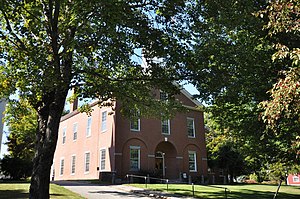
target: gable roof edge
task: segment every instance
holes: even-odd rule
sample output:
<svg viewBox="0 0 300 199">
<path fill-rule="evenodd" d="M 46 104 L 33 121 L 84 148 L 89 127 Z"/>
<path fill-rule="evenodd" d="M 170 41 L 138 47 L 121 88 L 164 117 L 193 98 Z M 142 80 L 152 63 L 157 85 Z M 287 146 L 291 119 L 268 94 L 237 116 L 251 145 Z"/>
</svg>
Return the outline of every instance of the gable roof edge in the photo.
<svg viewBox="0 0 300 199">
<path fill-rule="evenodd" d="M 197 107 L 204 106 L 197 100 L 193 99 L 193 97 L 187 90 L 182 87 L 180 90 L 180 92 L 184 95 L 190 100 L 197 106 L 199 106 Z"/>
</svg>

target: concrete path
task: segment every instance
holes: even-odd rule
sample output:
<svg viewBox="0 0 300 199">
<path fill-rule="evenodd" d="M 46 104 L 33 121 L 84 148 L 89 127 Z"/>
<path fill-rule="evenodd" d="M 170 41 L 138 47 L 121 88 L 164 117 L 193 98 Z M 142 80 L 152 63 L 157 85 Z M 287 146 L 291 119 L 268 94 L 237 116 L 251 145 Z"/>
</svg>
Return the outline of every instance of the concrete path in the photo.
<svg viewBox="0 0 300 199">
<path fill-rule="evenodd" d="M 180 196 L 172 194 L 167 193 L 163 193 L 155 191 L 143 190 L 145 189 L 130 186 L 122 185 L 106 185 L 92 184 L 88 182 L 76 181 L 55 181 L 51 183 L 53 183 L 57 184 L 66 188 L 74 192 L 79 194 L 84 197 L 88 199 L 121 199 L 119 198 L 126 199 L 131 199 L 135 198 L 142 199 L 156 198 L 171 199 L 187 198 L 189 197 Z"/>
</svg>

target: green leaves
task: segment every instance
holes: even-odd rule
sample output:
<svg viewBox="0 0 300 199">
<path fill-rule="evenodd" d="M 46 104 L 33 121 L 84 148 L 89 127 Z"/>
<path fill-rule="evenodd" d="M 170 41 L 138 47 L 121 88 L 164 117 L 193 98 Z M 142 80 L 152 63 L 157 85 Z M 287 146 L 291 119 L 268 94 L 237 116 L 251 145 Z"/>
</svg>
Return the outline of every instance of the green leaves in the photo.
<svg viewBox="0 0 300 199">
<path fill-rule="evenodd" d="M 37 114 L 35 111 L 26 100 L 21 99 L 17 100 L 10 101 L 6 107 L 4 120 L 8 126 L 10 134 L 9 134 L 7 143 L 9 152 L 11 157 L 18 158 L 29 161 L 31 161 L 34 155 L 34 148 L 35 136 L 37 129 L 38 124 L 37 123 Z"/>
<path fill-rule="evenodd" d="M 278 129 L 277 134 L 273 134 L 270 129 L 266 129 L 266 124 L 261 120 L 262 108 L 259 104 L 263 101 L 268 101 L 270 96 L 268 92 L 276 82 L 278 78 L 283 76 L 277 72 L 286 69 L 288 65 L 298 63 L 297 46 L 296 41 L 299 41 L 298 29 L 291 26 L 297 27 L 297 19 L 298 13 L 287 13 L 290 7 L 297 11 L 296 1 L 274 1 L 270 4 L 263 1 L 199 1 L 194 10 L 193 19 L 195 23 L 191 25 L 194 37 L 193 50 L 193 58 L 195 65 L 192 69 L 193 79 L 192 81 L 200 91 L 199 98 L 212 105 L 208 109 L 211 113 L 210 118 L 215 124 L 212 129 L 219 132 L 217 137 L 232 140 L 235 145 L 239 146 L 240 152 L 249 159 L 248 163 L 254 169 L 258 169 L 261 165 L 250 164 L 257 162 L 258 157 L 262 163 L 268 164 L 277 161 L 295 160 L 295 156 L 293 144 L 299 123 L 294 111 L 297 103 L 297 96 L 293 90 L 296 85 L 298 77 L 290 83 L 291 88 L 283 90 L 283 96 L 278 96 L 278 105 L 265 105 L 268 109 L 268 113 L 282 111 L 279 115 L 281 122 L 275 120 L 276 114 L 272 116 L 268 114 L 264 115 L 264 120 L 273 120 L 274 128 Z M 279 26 L 275 31 L 276 19 L 279 15 L 282 19 L 277 22 L 282 25 L 287 23 L 290 30 L 285 34 Z M 273 6 L 277 6 L 283 4 L 282 10 L 273 9 Z M 282 105 L 289 102 L 288 98 L 293 102 L 289 105 Z M 281 90 L 277 86 L 271 92 Z M 273 62 L 272 58 L 278 60 L 280 57 L 280 61 Z M 266 8 L 267 12 L 259 12 Z M 296 17 L 289 22 L 284 21 Z M 259 18 L 260 13 L 264 18 Z M 292 61 L 287 59 L 294 57 Z M 273 19 L 272 23 L 266 24 Z M 282 116 L 286 119 L 281 120 Z"/>
<path fill-rule="evenodd" d="M 37 105 L 45 93 L 54 92 L 59 88 L 66 90 L 74 87 L 78 87 L 79 96 L 105 99 L 117 97 L 121 99 L 124 89 L 131 90 L 137 95 L 143 95 L 151 90 L 166 86 L 166 91 L 170 88 L 177 90 L 171 82 L 179 78 L 179 60 L 185 52 L 185 48 L 179 39 L 175 37 L 169 28 L 170 24 L 165 23 L 167 19 L 178 14 L 185 5 L 180 1 L 169 2 L 165 1 L 146 1 L 142 3 L 138 1 L 91 1 L 83 3 L 79 1 L 53 1 L 45 2 L 35 1 L 25 2 L 3 1 L 1 12 L 2 19 L 0 32 L 3 36 L 0 42 L 4 53 L 2 57 L 5 61 L 3 65 L 3 95 L 7 89 L 6 96 L 16 90 L 28 99 L 33 106 Z M 141 58 L 137 60 L 132 59 L 136 49 L 143 49 L 147 68 L 140 67 Z M 165 63 L 164 67 L 154 61 L 156 59 L 160 59 Z M 164 10 L 161 15 L 153 14 L 160 10 Z M 173 29 L 180 26 L 172 24 Z M 15 81 L 8 81 L 10 77 Z M 145 90 L 140 93 L 140 89 Z"/>
</svg>

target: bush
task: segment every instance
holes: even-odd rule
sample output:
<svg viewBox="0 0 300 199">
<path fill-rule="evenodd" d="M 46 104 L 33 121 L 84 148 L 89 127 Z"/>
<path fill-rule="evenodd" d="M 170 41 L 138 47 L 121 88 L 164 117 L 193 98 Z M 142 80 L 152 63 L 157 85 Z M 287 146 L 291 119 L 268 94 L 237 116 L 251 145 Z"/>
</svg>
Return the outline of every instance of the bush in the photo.
<svg viewBox="0 0 300 199">
<path fill-rule="evenodd" d="M 16 180 L 25 179 L 31 176 L 33 164 L 32 161 L 15 157 L 10 157 L 9 155 L 5 155 L 1 161 L 0 163 L 0 167 L 2 172 L 5 176 L 9 176 L 12 179 Z"/>
<path fill-rule="evenodd" d="M 254 173 L 249 175 L 249 179 L 252 181 L 258 182 L 258 176 Z"/>
</svg>

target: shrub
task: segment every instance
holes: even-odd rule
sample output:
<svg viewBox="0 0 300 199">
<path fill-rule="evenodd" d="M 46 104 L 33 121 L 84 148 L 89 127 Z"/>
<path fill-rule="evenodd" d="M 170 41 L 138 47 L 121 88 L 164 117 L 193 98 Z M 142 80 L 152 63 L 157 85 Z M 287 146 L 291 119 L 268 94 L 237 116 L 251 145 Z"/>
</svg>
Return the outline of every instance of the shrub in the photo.
<svg viewBox="0 0 300 199">
<path fill-rule="evenodd" d="M 5 155 L 1 161 L 0 163 L 0 167 L 2 172 L 5 176 L 9 176 L 12 179 L 16 180 L 25 179 L 31 176 L 33 163 L 32 162 L 32 161 L 26 159 L 22 159 L 17 157 L 10 157 L 9 155 Z"/>
</svg>

